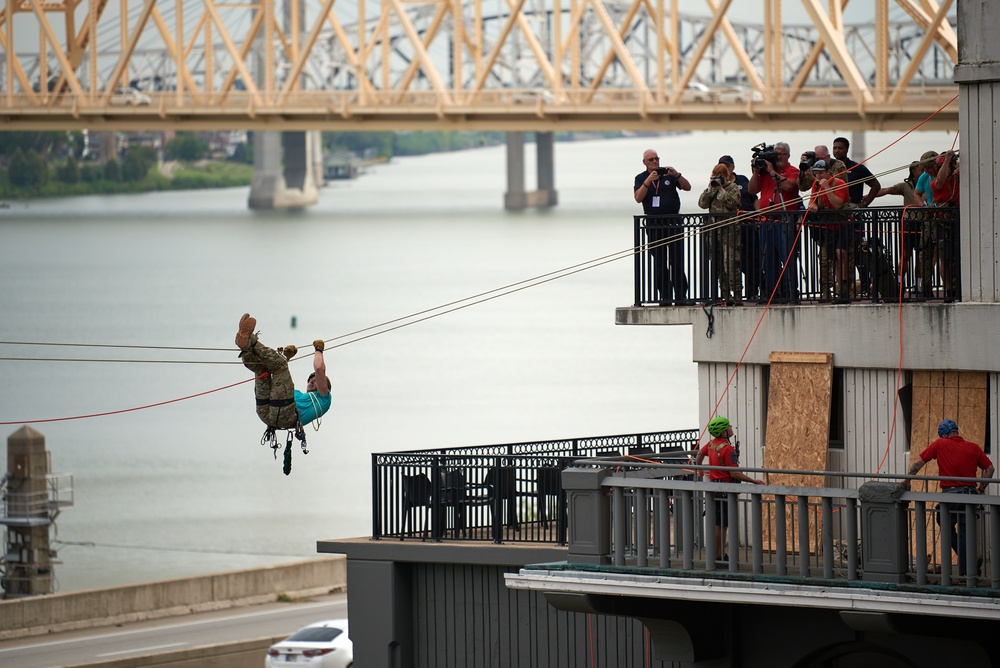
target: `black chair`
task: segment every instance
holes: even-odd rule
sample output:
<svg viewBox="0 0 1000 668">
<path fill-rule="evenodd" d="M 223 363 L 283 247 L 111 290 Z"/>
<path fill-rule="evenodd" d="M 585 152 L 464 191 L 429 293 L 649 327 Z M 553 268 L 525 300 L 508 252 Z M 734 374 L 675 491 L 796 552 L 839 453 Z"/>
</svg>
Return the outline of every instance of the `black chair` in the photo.
<svg viewBox="0 0 1000 668">
<path fill-rule="evenodd" d="M 442 516 L 448 507 L 452 509 L 454 519 L 453 528 L 457 533 L 465 534 L 467 527 L 467 511 L 470 501 L 465 474 L 461 469 L 454 469 L 443 472 L 442 491 Z"/>
<path fill-rule="evenodd" d="M 402 480 L 402 500 L 404 520 L 401 538 L 406 534 L 411 510 L 422 507 L 430 508 L 432 504 L 433 491 L 430 478 L 425 474 L 417 474 L 413 475 L 403 475 Z M 422 532 L 426 535 L 428 527 L 428 513 L 424 513 L 424 519 Z"/>
<path fill-rule="evenodd" d="M 540 466 L 536 472 L 536 498 L 539 518 L 544 528 L 548 529 L 548 497 L 555 497 L 555 504 L 558 512 L 559 497 L 561 490 L 561 468 L 557 466 Z"/>
<path fill-rule="evenodd" d="M 512 526 L 516 532 L 520 532 L 520 525 L 517 512 L 516 493 L 516 470 L 512 467 L 504 466 L 491 468 L 485 476 L 484 482 L 488 489 L 491 502 L 491 507 L 495 509 L 499 516 L 494 518 L 494 525 L 507 525 Z"/>
</svg>

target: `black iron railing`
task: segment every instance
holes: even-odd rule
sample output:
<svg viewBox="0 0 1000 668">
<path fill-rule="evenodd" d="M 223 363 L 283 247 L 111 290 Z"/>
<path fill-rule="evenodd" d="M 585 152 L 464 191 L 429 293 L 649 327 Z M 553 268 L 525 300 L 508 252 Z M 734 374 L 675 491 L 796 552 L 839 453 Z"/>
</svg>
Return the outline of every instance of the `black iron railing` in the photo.
<svg viewBox="0 0 1000 668">
<path fill-rule="evenodd" d="M 373 519 L 372 538 L 489 541 L 496 543 L 513 542 L 545 542 L 565 544 L 567 539 L 566 502 L 561 482 L 561 471 L 580 458 L 611 457 L 686 456 L 697 445 L 698 429 L 557 440 L 372 454 Z"/>
<path fill-rule="evenodd" d="M 634 254 L 635 305 L 687 305 L 721 302 L 767 302 L 773 293 L 772 303 L 827 302 L 831 303 L 957 300 L 960 295 L 958 208 L 887 207 L 815 213 L 800 211 L 755 215 L 734 215 L 634 216 L 634 245 L 646 251 Z M 726 269 L 732 276 L 728 285 L 721 285 Z M 737 260 L 725 263 L 726 255 Z"/>
</svg>

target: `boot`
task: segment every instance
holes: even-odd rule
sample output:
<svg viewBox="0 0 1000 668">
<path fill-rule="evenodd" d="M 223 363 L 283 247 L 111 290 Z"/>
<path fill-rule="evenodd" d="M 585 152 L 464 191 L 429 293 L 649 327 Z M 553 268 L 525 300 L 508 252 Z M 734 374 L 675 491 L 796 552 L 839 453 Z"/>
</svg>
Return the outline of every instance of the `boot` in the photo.
<svg viewBox="0 0 1000 668">
<path fill-rule="evenodd" d="M 243 351 L 247 350 L 253 343 L 255 338 L 253 334 L 256 327 L 256 320 L 247 313 L 244 313 L 240 320 L 238 332 L 235 338 L 235 342 L 238 348 Z"/>
</svg>

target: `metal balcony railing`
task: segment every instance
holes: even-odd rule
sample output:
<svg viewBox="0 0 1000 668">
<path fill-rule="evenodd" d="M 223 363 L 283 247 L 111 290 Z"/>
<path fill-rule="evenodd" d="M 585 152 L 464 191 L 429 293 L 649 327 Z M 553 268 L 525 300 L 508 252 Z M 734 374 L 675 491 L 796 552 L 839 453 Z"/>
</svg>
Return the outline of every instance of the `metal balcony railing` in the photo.
<svg viewBox="0 0 1000 668">
<path fill-rule="evenodd" d="M 706 214 L 634 217 L 634 246 L 645 250 L 634 255 L 634 306 L 711 304 L 723 301 L 748 303 L 790 303 L 909 302 L 933 300 L 955 301 L 961 297 L 958 208 L 887 207 L 806 214 L 802 211 L 729 215 Z M 737 244 L 739 258 L 732 296 L 724 299 L 725 289 L 721 285 L 722 245 Z M 727 239 L 727 230 L 739 230 Z"/>
<path fill-rule="evenodd" d="M 399 539 L 489 541 L 494 543 L 519 542 L 543 542 L 566 544 L 566 503 L 560 473 L 577 459 L 599 456 L 623 456 L 640 457 L 651 454 L 672 454 L 687 460 L 687 452 L 696 446 L 699 431 L 685 430 L 578 438 L 560 440 L 372 454 L 373 522 L 372 539 L 394 538 Z"/>
<path fill-rule="evenodd" d="M 608 513 L 592 512 L 593 518 L 573 519 L 570 535 L 570 562 L 574 561 L 574 540 L 581 540 L 593 557 L 585 563 L 603 563 L 613 566 L 701 572 L 735 576 L 792 578 L 799 581 L 871 581 L 1000 589 L 1000 499 L 991 488 L 986 495 L 929 492 L 928 482 L 952 480 L 970 483 L 977 480 L 932 476 L 917 477 L 762 469 L 743 469 L 748 474 L 766 481 L 773 475 L 814 477 L 818 486 L 765 485 L 712 483 L 695 479 L 694 471 L 716 468 L 688 464 L 617 461 L 591 492 L 598 506 L 607 504 Z M 858 488 L 821 487 L 830 476 L 861 482 Z M 721 532 L 722 559 L 716 559 L 716 532 Z M 601 465 L 600 460 L 578 461 L 576 467 Z M 913 491 L 903 491 L 902 479 L 912 479 Z M 877 505 L 866 491 L 879 486 Z M 716 522 L 718 512 L 725 512 L 728 522 Z M 570 495 L 582 489 L 570 481 Z M 879 512 L 864 512 L 864 508 L 879 505 Z M 937 519 L 954 515 L 954 523 Z M 609 525 L 600 526 L 602 516 Z"/>
</svg>

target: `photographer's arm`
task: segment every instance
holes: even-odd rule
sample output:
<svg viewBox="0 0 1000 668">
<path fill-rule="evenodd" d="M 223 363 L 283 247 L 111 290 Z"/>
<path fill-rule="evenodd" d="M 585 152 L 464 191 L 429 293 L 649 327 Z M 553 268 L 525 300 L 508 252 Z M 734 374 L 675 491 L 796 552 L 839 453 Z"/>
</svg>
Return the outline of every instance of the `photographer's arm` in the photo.
<svg viewBox="0 0 1000 668">
<path fill-rule="evenodd" d="M 758 170 L 754 169 L 751 174 L 747 188 L 749 193 L 753 195 L 757 195 L 761 192 L 760 177 Z"/>
<path fill-rule="evenodd" d="M 646 179 L 634 190 L 634 198 L 636 202 L 641 204 L 643 201 L 653 180 L 657 178 L 656 172 L 647 173 Z"/>
</svg>

